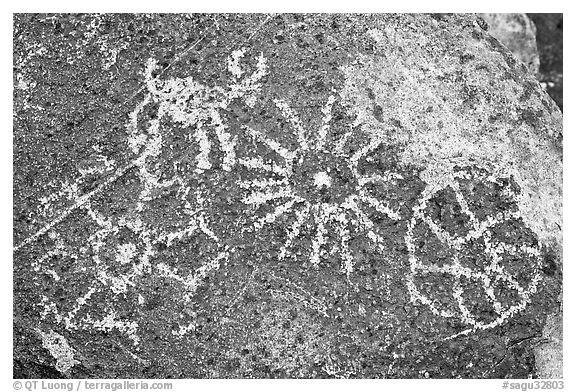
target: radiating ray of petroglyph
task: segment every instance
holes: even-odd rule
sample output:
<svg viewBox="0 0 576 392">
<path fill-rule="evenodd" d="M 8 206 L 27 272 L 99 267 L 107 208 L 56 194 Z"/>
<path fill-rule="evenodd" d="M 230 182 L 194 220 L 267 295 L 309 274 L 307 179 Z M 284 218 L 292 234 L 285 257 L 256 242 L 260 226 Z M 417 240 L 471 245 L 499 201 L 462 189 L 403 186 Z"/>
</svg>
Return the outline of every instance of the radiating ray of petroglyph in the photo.
<svg viewBox="0 0 576 392">
<path fill-rule="evenodd" d="M 330 123 L 332 119 L 332 108 L 334 104 L 336 99 L 334 95 L 330 95 L 325 105 L 321 111 L 323 115 L 322 121 L 322 125 L 318 133 L 318 138 L 316 146 L 316 149 L 320 150 L 324 149 L 327 140 L 327 136 L 330 129 Z"/>
<path fill-rule="evenodd" d="M 521 219 L 519 211 L 506 211 L 498 213 L 495 217 L 489 216 L 480 221 L 470 208 L 455 178 L 463 177 L 463 173 L 455 173 L 447 183 L 446 188 L 428 187 L 413 210 L 414 214 L 409 223 L 405 239 L 409 253 L 410 271 L 407 275 L 406 282 L 413 303 L 426 305 L 435 315 L 446 318 L 456 318 L 469 327 L 445 339 L 449 339 L 476 331 L 493 328 L 504 323 L 510 318 L 525 309 L 542 278 L 541 271 L 542 252 L 539 245 L 519 244 L 514 245 L 502 242 L 493 236 L 491 229 L 511 219 Z M 431 198 L 444 189 L 451 189 L 463 214 L 469 218 L 472 227 L 463 235 L 450 234 L 429 216 L 425 212 Z M 423 260 L 416 253 L 414 230 L 417 224 L 425 224 L 444 246 L 455 251 L 451 264 L 437 265 Z M 417 287 L 415 279 L 419 275 L 432 278 L 448 275 L 455 278 L 452 290 L 452 295 L 458 310 L 457 312 L 447 309 L 442 309 L 436 301 Z M 462 281 L 468 282 L 480 288 L 497 316 L 488 321 L 479 320 L 469 307 L 464 296 Z M 531 279 L 525 287 L 502 265 L 503 255 L 530 257 Z M 484 256 L 488 258 L 489 263 L 475 269 L 460 264 L 459 256 L 473 240 L 480 240 L 484 248 Z M 501 281 L 509 291 L 515 293 L 516 301 L 506 305 L 496 296 L 495 285 Z M 488 181 L 497 182 L 498 179 L 476 173 L 474 180 L 479 181 Z"/>
<path fill-rule="evenodd" d="M 342 136 L 332 135 L 332 111 L 338 99 L 336 95 L 330 95 L 321 109 L 321 123 L 317 131 L 313 133 L 304 125 L 297 112 L 284 99 L 273 99 L 274 104 L 284 119 L 290 126 L 297 140 L 297 147 L 292 150 L 281 142 L 267 136 L 265 131 L 258 131 L 248 127 L 243 128 L 246 134 L 251 137 L 254 143 L 262 145 L 282 160 L 279 162 L 265 161 L 261 156 L 240 156 L 237 163 L 254 174 L 256 178 L 243 180 L 240 186 L 246 190 L 243 202 L 257 210 L 262 206 L 272 206 L 272 211 L 254 219 L 252 230 L 258 230 L 275 223 L 280 216 L 292 216 L 295 220 L 286 230 L 287 238 L 279 250 L 279 258 L 294 257 L 290 250 L 303 229 L 312 229 L 308 261 L 317 266 L 324 257 L 327 245 L 331 245 L 331 253 L 338 253 L 342 261 L 343 270 L 349 275 L 353 269 L 353 258 L 349 250 L 350 228 L 362 230 L 370 240 L 375 241 L 381 250 L 384 239 L 375 232 L 375 226 L 366 213 L 362 212 L 364 206 L 372 208 L 378 213 L 392 220 L 400 219 L 398 212 L 390 208 L 385 200 L 379 200 L 370 195 L 366 189 L 366 185 L 375 183 L 388 186 L 403 177 L 398 173 L 362 174 L 359 168 L 360 161 L 380 147 L 385 140 L 372 134 L 368 143 L 354 153 L 344 153 L 344 148 L 351 138 L 352 131 L 348 131 Z M 350 179 L 354 185 L 339 201 L 321 201 L 314 192 L 333 191 L 333 171 L 343 167 L 350 168 Z M 330 160 L 338 163 L 315 173 L 303 180 L 295 178 L 295 171 L 307 165 L 324 167 L 320 160 L 323 153 Z M 306 183 L 313 191 L 308 193 L 301 191 L 302 182 Z M 333 236 L 340 237 L 333 242 Z"/>
</svg>

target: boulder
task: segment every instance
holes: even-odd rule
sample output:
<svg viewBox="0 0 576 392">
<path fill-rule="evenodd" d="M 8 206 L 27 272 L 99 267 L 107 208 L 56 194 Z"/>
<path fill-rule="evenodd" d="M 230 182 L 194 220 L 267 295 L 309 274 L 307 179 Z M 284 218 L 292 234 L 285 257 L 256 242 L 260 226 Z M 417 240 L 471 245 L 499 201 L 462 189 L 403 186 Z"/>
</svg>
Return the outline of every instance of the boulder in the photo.
<svg viewBox="0 0 576 392">
<path fill-rule="evenodd" d="M 40 377 L 46 373 L 75 378 L 503 378 L 549 377 L 550 361 L 561 369 L 558 355 L 534 355 L 550 332 L 546 319 L 559 316 L 562 279 L 562 114 L 525 65 L 484 29 L 482 20 L 474 15 L 243 14 L 151 15 L 14 15 L 14 377 Z"/>
</svg>

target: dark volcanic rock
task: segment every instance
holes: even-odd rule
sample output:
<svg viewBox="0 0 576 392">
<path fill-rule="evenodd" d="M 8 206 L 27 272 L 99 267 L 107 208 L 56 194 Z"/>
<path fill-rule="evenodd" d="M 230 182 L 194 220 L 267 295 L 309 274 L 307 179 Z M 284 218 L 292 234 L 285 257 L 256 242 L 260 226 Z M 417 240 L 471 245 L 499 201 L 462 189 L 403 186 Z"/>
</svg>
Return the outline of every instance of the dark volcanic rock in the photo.
<svg viewBox="0 0 576 392">
<path fill-rule="evenodd" d="M 544 327 L 547 317 L 558 312 L 562 278 L 562 115 L 531 73 L 469 15 L 283 15 L 15 15 L 14 23 L 14 377 L 107 377 L 172 378 L 231 377 L 521 378 L 538 376 L 553 355 L 535 358 L 534 351 L 552 332 Z"/>
</svg>

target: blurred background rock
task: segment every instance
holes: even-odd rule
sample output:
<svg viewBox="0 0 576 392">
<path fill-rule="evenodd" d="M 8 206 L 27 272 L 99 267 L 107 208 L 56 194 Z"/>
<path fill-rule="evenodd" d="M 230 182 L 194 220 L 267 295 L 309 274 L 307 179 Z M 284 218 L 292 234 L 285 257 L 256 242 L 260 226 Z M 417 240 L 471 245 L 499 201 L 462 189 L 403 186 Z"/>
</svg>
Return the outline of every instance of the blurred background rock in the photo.
<svg viewBox="0 0 576 392">
<path fill-rule="evenodd" d="M 563 14 L 552 14 L 542 13 L 528 14 L 481 14 L 482 18 L 487 22 L 489 32 L 503 44 L 516 56 L 525 63 L 528 69 L 535 74 L 543 86 L 557 104 L 562 111 L 563 107 Z"/>
</svg>

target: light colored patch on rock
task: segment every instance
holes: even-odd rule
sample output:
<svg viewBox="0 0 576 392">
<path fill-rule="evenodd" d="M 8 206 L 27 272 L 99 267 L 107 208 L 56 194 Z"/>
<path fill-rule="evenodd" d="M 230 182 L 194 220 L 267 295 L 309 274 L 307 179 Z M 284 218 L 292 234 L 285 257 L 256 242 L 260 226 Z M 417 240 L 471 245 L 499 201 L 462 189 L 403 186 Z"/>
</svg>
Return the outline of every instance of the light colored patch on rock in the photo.
<svg viewBox="0 0 576 392">
<path fill-rule="evenodd" d="M 74 359 L 75 350 L 70 346 L 65 337 L 51 330 L 48 334 L 39 329 L 35 329 L 42 339 L 42 346 L 49 351 L 52 356 L 56 359 L 56 369 L 61 372 L 64 373 L 68 372 L 71 368 L 80 362 Z"/>
<path fill-rule="evenodd" d="M 401 162 L 422 168 L 420 176 L 428 185 L 428 192 L 448 186 L 457 167 L 472 166 L 484 169 L 498 177 L 513 177 L 521 189 L 518 204 L 524 222 L 547 245 L 562 244 L 562 156 L 552 140 L 562 134 L 561 113 L 544 107 L 541 88 L 522 103 L 521 98 L 523 85 L 509 77 L 510 69 L 502 54 L 491 47 L 488 42 L 464 35 L 456 38 L 464 50 L 452 54 L 438 37 L 392 26 L 368 33 L 385 56 L 359 56 L 357 60 L 342 68 L 345 80 L 341 96 L 357 117 L 356 123 L 365 130 L 386 137 L 389 143 L 399 146 Z M 521 119 L 527 113 L 538 114 L 538 127 Z M 460 63 L 462 54 L 473 58 L 466 64 Z M 377 118 L 374 114 L 374 107 L 381 107 L 382 115 Z M 437 51 L 447 52 L 446 56 L 439 56 Z"/>
<path fill-rule="evenodd" d="M 539 378 L 546 379 L 559 379 L 563 377 L 563 354 L 562 346 L 563 336 L 562 317 L 561 313 L 548 315 L 543 334 L 544 342 L 535 348 L 535 360 Z"/>
<path fill-rule="evenodd" d="M 446 26 L 447 31 L 427 33 L 425 24 L 408 29 L 390 23 L 384 28 L 371 30 L 367 34 L 375 43 L 381 55 L 361 56 L 342 68 L 345 78 L 342 99 L 357 117 L 357 125 L 367 131 L 383 135 L 393 145 L 397 146 L 402 163 L 421 168 L 420 176 L 427 185 L 424 195 L 454 185 L 453 176 L 459 167 L 475 167 L 499 177 L 512 177 L 521 189 L 516 199 L 522 222 L 535 233 L 542 244 L 562 253 L 562 153 L 559 146 L 562 136 L 562 115 L 542 89 L 537 86 L 532 76 L 519 72 L 513 60 L 484 34 L 461 31 Z M 542 376 L 561 376 L 561 336 L 552 343 L 543 346 L 537 353 L 537 369 Z"/>
</svg>

